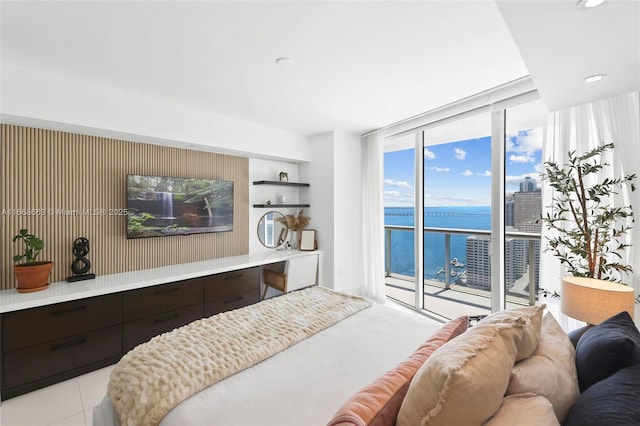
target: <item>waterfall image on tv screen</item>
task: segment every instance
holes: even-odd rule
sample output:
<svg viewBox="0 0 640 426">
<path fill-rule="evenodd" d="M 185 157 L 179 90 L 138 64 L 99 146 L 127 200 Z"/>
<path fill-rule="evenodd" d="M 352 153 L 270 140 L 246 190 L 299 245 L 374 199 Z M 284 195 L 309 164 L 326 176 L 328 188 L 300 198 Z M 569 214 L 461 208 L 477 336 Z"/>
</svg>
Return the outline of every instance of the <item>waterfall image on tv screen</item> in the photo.
<svg viewBox="0 0 640 426">
<path fill-rule="evenodd" d="M 233 181 L 204 179 L 133 175 L 127 176 L 127 238 L 139 238 L 229 231 L 233 231 Z"/>
</svg>

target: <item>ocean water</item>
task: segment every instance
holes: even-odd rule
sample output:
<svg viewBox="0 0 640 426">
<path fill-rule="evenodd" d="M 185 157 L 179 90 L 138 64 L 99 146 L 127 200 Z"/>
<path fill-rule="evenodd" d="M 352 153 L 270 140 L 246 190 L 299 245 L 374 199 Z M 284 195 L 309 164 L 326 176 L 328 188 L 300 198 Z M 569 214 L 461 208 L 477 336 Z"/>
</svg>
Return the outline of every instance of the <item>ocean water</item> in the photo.
<svg viewBox="0 0 640 426">
<path fill-rule="evenodd" d="M 489 206 L 471 207 L 428 207 L 424 209 L 424 227 L 478 230 L 490 230 L 491 218 L 491 211 Z M 415 276 L 414 245 L 414 236 L 412 231 L 391 231 L 391 272 L 411 276 Z M 425 233 L 424 250 L 424 279 L 444 280 L 444 273 L 437 274 L 445 265 L 445 235 L 440 233 Z M 385 208 L 385 214 L 384 221 L 385 225 L 413 226 L 415 222 L 414 208 Z M 466 241 L 467 235 L 451 235 L 451 258 L 457 258 L 461 264 L 466 264 Z M 464 266 L 455 270 L 462 271 Z"/>
</svg>

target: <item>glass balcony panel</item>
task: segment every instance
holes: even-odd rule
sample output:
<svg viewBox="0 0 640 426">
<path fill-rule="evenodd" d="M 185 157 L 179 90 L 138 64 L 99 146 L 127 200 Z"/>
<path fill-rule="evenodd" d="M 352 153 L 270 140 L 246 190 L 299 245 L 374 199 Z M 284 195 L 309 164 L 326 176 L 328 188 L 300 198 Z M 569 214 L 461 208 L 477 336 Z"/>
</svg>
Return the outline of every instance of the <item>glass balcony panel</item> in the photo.
<svg viewBox="0 0 640 426">
<path fill-rule="evenodd" d="M 539 287 L 539 275 L 540 243 L 539 239 L 533 238 L 523 239 L 507 237 L 506 245 L 505 280 L 507 300 L 512 303 L 520 305 L 531 305 L 536 303 Z"/>
<path fill-rule="evenodd" d="M 470 231 L 450 229 L 425 228 L 425 239 L 434 249 L 433 262 L 442 259 L 438 265 L 443 265 L 428 272 L 425 265 L 424 293 L 430 304 L 429 310 L 442 317 L 451 319 L 461 315 L 488 315 L 491 309 L 490 288 L 491 281 L 489 248 L 490 242 L 489 231 Z M 540 235 L 533 235 L 526 238 L 514 238 L 513 234 L 507 234 L 507 270 L 506 277 L 508 290 L 506 304 L 507 308 L 531 305 L 530 282 L 534 281 L 534 289 L 537 289 L 539 257 Z M 392 267 L 386 278 L 387 296 L 410 306 L 414 305 L 414 276 L 402 273 Z M 464 245 L 465 250 L 473 253 L 465 258 L 465 263 L 451 254 L 451 246 Z M 398 229 L 392 226 L 385 226 L 386 233 L 401 234 L 412 235 L 413 229 Z M 404 250 L 404 245 L 393 246 L 385 245 L 387 251 Z M 522 260 L 523 256 L 528 259 L 524 267 Z M 529 269 L 528 264 L 533 264 L 535 268 Z M 398 254 L 392 254 L 393 259 L 397 258 Z M 449 250 L 447 250 L 447 240 L 449 240 Z"/>
</svg>

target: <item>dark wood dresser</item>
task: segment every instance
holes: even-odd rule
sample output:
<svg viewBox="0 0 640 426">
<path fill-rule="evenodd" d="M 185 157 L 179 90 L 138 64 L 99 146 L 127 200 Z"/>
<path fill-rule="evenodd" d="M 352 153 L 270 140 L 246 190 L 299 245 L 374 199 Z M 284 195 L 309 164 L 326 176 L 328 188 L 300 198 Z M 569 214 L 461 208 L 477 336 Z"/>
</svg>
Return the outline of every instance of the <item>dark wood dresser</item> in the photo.
<svg viewBox="0 0 640 426">
<path fill-rule="evenodd" d="M 199 319 L 259 302 L 260 291 L 260 266 L 137 289 L 4 313 L 0 316 L 1 340 L 1 398 L 4 400 L 116 363 L 125 353 L 155 336 Z"/>
</svg>

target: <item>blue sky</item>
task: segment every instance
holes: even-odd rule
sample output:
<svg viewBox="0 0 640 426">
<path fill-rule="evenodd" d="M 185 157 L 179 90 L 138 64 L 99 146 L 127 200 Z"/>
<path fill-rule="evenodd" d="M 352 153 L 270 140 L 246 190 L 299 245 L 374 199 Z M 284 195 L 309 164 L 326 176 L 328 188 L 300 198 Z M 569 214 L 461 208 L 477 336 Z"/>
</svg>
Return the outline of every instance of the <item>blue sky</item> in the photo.
<svg viewBox="0 0 640 426">
<path fill-rule="evenodd" d="M 424 152 L 425 180 L 425 206 L 490 206 L 491 178 L 491 144 L 490 137 L 474 139 L 440 144 L 427 147 Z M 508 136 L 506 152 L 506 189 L 509 194 L 519 189 L 519 182 L 527 176 L 532 176 L 538 183 L 541 164 L 541 135 L 539 130 L 526 130 Z M 385 207 L 414 206 L 414 149 L 384 153 Z"/>
</svg>

